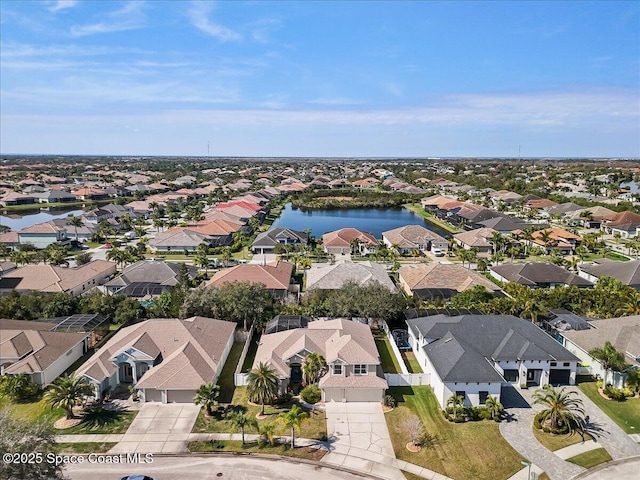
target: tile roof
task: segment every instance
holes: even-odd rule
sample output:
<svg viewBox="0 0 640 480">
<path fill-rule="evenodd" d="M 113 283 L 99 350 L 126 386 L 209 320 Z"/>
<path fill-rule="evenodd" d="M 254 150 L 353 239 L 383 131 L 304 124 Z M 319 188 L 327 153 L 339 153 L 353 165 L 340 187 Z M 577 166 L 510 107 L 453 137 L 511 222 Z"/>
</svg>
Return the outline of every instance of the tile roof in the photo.
<svg viewBox="0 0 640 480">
<path fill-rule="evenodd" d="M 395 293 L 396 289 L 387 272 L 385 266 L 380 264 L 367 261 L 350 262 L 350 261 L 341 260 L 333 264 L 328 263 L 316 264 L 312 264 L 311 268 L 305 271 L 306 279 L 306 286 L 307 290 L 318 289 L 324 290 L 329 289 L 338 289 L 349 282 L 354 282 L 361 286 L 369 285 L 377 282 Z"/>
<path fill-rule="evenodd" d="M 453 235 L 453 238 L 471 247 L 492 247 L 492 245 L 487 239 L 491 238 L 494 232 L 494 230 L 490 228 L 482 228 L 459 233 Z"/>
<path fill-rule="evenodd" d="M 436 233 L 420 225 L 408 225 L 383 232 L 382 231 L 382 236 L 390 242 L 404 248 L 416 248 L 420 245 L 425 245 L 429 242 L 435 241 L 447 243 L 445 239 Z"/>
<path fill-rule="evenodd" d="M 212 278 L 203 285 L 206 287 L 215 287 L 230 282 L 241 282 L 262 283 L 270 290 L 288 290 L 290 284 L 293 268 L 293 264 L 282 261 L 265 264 L 267 265 L 251 264 L 242 264 L 216 272 Z"/>
<path fill-rule="evenodd" d="M 398 271 L 399 277 L 406 282 L 411 290 L 432 289 L 436 289 L 455 290 L 459 292 L 472 288 L 477 285 L 482 285 L 488 292 L 499 292 L 500 288 L 485 277 L 460 265 L 435 262 L 428 263 L 402 266 Z"/>
<path fill-rule="evenodd" d="M 105 277 L 116 273 L 116 263 L 103 260 L 94 260 L 84 265 L 74 268 L 66 268 L 49 265 L 40 264 L 32 265 L 26 265 L 10 272 L 3 276 L 1 280 L 12 279 L 21 279 L 15 288 L 17 290 L 32 290 L 46 292 L 63 292 L 70 291 L 97 276 L 101 275 Z"/>
<path fill-rule="evenodd" d="M 371 245 L 377 245 L 377 241 L 371 233 L 361 231 L 357 229 L 348 227 L 326 233 L 323 236 L 323 243 L 325 247 L 350 247 L 351 241 L 358 239 L 361 243 L 365 243 Z"/>
</svg>

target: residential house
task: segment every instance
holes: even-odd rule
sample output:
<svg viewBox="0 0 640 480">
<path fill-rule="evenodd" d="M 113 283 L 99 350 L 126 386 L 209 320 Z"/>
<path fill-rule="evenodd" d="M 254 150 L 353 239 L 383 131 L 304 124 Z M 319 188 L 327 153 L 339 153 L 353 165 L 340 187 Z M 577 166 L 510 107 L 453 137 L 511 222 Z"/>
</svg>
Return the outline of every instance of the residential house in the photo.
<svg viewBox="0 0 640 480">
<path fill-rule="evenodd" d="M 277 245 L 286 245 L 297 246 L 306 245 L 308 242 L 308 234 L 303 232 L 281 227 L 282 228 L 274 228 L 262 233 L 258 234 L 251 247 L 253 252 L 263 254 L 270 253 L 274 253 L 275 249 Z"/>
<path fill-rule="evenodd" d="M 116 272 L 116 263 L 103 260 L 94 260 L 86 264 L 75 268 L 67 268 L 43 264 L 26 265 L 16 269 L 0 277 L 0 293 L 7 293 L 13 290 L 20 291 L 38 291 L 48 293 L 69 293 L 76 296 L 85 293 L 93 288 L 105 284 Z"/>
<path fill-rule="evenodd" d="M 441 408 L 446 408 L 448 399 L 454 394 L 463 396 L 465 405 L 484 405 L 489 394 L 500 400 L 503 387 L 524 385 L 534 387 L 550 384 L 557 385 L 574 384 L 579 359 L 533 323 L 510 315 L 470 315 L 448 316 L 441 314 L 407 320 L 410 344 L 423 371 L 430 376 L 430 384 Z"/>
<path fill-rule="evenodd" d="M 495 246 L 488 240 L 492 237 L 494 230 L 487 227 L 455 234 L 452 237 L 457 245 L 467 250 L 471 250 L 473 248 L 477 249 L 479 256 L 488 256 L 492 254 Z"/>
<path fill-rule="evenodd" d="M 619 212 L 612 220 L 602 224 L 602 228 L 614 235 L 618 234 L 622 238 L 630 238 L 636 236 L 640 230 L 640 214 L 629 211 Z"/>
<path fill-rule="evenodd" d="M 121 274 L 104 284 L 104 288 L 108 294 L 113 295 L 121 294 L 132 297 L 152 297 L 157 296 L 164 292 L 170 291 L 172 287 L 178 283 L 179 275 L 183 265 L 186 265 L 188 278 L 193 279 L 198 275 L 198 267 L 177 262 L 170 262 L 151 260 L 142 260 L 126 267 Z"/>
<path fill-rule="evenodd" d="M 32 193 L 31 196 L 35 198 L 38 203 L 65 203 L 74 202 L 77 200 L 75 196 L 65 191 L 61 190 L 45 190 L 47 191 Z"/>
<path fill-rule="evenodd" d="M 52 223 L 46 222 L 44 223 L 35 224 L 18 231 L 18 240 L 20 244 L 30 244 L 39 249 L 43 249 L 54 243 L 63 243 L 68 241 L 67 230 L 65 227 L 61 227 Z"/>
<path fill-rule="evenodd" d="M 293 290 L 292 280 L 293 264 L 281 261 L 264 264 L 266 265 L 252 264 L 242 264 L 216 272 L 211 279 L 202 286 L 207 287 L 218 287 L 226 283 L 233 282 L 238 282 L 261 283 L 270 291 L 273 297 L 280 300 L 284 300 L 290 290 Z"/>
<path fill-rule="evenodd" d="M 461 292 L 473 288 L 478 285 L 483 287 L 489 292 L 497 296 L 502 296 L 501 289 L 495 284 L 482 275 L 460 265 L 435 262 L 409 265 L 402 266 L 398 271 L 399 284 L 408 296 L 415 296 L 422 299 L 431 299 L 436 298 L 449 299 Z"/>
<path fill-rule="evenodd" d="M 235 323 L 203 317 L 192 317 L 185 319 L 151 319 L 120 329 L 113 337 L 76 371 L 76 375 L 86 378 L 94 388 L 94 398 L 101 399 L 111 390 L 121 385 L 134 387 L 138 391 L 141 402 L 178 403 L 192 403 L 197 390 L 201 385 L 217 381 L 233 344 Z"/>
<path fill-rule="evenodd" d="M 388 385 L 382 372 L 381 363 L 372 333 L 368 325 L 344 319 L 331 320 L 310 322 L 306 328 L 300 328 L 262 335 L 254 361 L 254 367 L 261 363 L 266 363 L 277 372 L 279 379 L 279 392 L 284 393 L 289 390 L 296 392 L 301 388 L 303 380 L 303 369 L 308 353 L 319 353 L 326 361 L 328 371 L 320 378 L 318 386 L 322 392 L 322 402 L 381 402 Z"/>
<path fill-rule="evenodd" d="M 593 260 L 593 263 L 584 263 L 578 266 L 578 275 L 586 279 L 591 282 L 596 283 L 600 277 L 612 277 L 633 288 L 640 290 L 640 261 L 635 260 L 626 262 L 609 260 L 605 258 Z"/>
<path fill-rule="evenodd" d="M 51 383 L 60 375 L 87 352 L 90 334 L 86 332 L 74 332 L 52 331 L 57 324 L 32 321 L 0 319 L 0 375 L 27 374 L 32 382 L 42 389 Z"/>
<path fill-rule="evenodd" d="M 575 249 L 582 240 L 581 236 L 557 227 L 551 227 L 532 232 L 530 241 L 522 238 L 523 242 L 529 246 L 535 246 L 541 248 L 549 256 L 554 250 L 564 255 L 569 255 L 573 253 Z M 523 230 L 514 230 L 512 233 L 515 238 L 519 238 L 523 235 Z M 545 239 L 545 235 L 548 235 L 548 240 Z"/>
<path fill-rule="evenodd" d="M 618 351 L 623 353 L 625 362 L 632 368 L 640 368 L 640 315 L 634 315 L 625 317 L 598 320 L 592 319 L 588 322 L 590 328 L 578 330 L 568 330 L 559 332 L 564 346 L 579 358 L 584 366 L 588 369 L 590 374 L 601 378 L 607 377 L 607 382 L 619 388 L 624 386 L 627 370 L 622 372 L 606 371 L 601 362 L 588 353 L 596 348 L 602 348 L 608 340 Z"/>
<path fill-rule="evenodd" d="M 35 197 L 25 195 L 21 193 L 9 190 L 0 195 L 0 205 L 5 206 L 23 205 L 36 203 Z"/>
<path fill-rule="evenodd" d="M 94 187 L 84 187 L 77 190 L 70 192 L 75 196 L 77 200 L 93 200 L 95 201 L 100 200 L 104 200 L 109 198 L 109 194 L 105 190 Z"/>
<path fill-rule="evenodd" d="M 390 278 L 384 265 L 367 261 L 360 262 L 353 262 L 342 260 L 332 263 L 322 263 L 312 264 L 310 268 L 305 270 L 306 284 L 306 291 L 317 289 L 322 290 L 329 290 L 338 289 L 350 282 L 362 286 L 378 283 L 393 292 L 397 290 Z"/>
<path fill-rule="evenodd" d="M 149 241 L 149 246 L 153 251 L 160 252 L 194 252 L 200 244 L 204 244 L 209 245 L 209 239 L 207 235 L 195 232 L 183 227 L 176 227 L 163 232 L 158 233 L 154 238 Z"/>
<path fill-rule="evenodd" d="M 548 262 L 529 262 L 525 263 L 513 263 L 491 266 L 489 269 L 492 276 L 498 280 L 504 282 L 513 282 L 533 288 L 551 288 L 567 286 L 589 287 L 593 287 L 593 283 L 563 268 Z"/>
<path fill-rule="evenodd" d="M 603 224 L 614 219 L 616 217 L 617 213 L 605 207 L 599 206 L 587 208 L 580 208 L 569 213 L 566 216 L 568 223 L 572 225 L 579 225 L 585 228 L 593 228 L 600 229 Z"/>
<path fill-rule="evenodd" d="M 382 239 L 385 245 L 390 249 L 396 249 L 400 255 L 404 255 L 409 254 L 416 250 L 423 252 L 434 251 L 446 252 L 448 248 L 448 241 L 433 231 L 420 225 L 408 225 L 394 229 L 382 232 Z"/>
<path fill-rule="evenodd" d="M 329 232 L 323 235 L 323 241 L 324 249 L 327 253 L 336 255 L 343 254 L 357 253 L 361 255 L 376 254 L 378 247 L 378 243 L 374 236 L 370 233 L 361 231 L 354 228 L 343 228 L 338 230 Z"/>
</svg>

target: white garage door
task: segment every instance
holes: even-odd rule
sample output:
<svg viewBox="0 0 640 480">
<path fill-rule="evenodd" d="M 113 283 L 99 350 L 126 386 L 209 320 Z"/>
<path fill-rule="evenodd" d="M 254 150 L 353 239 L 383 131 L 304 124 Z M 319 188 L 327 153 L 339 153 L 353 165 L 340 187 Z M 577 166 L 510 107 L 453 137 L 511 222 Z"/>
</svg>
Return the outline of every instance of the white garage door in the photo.
<svg viewBox="0 0 640 480">
<path fill-rule="evenodd" d="M 324 397 L 324 402 L 342 402 L 344 394 L 344 389 L 338 388 L 327 388 L 323 389 Z"/>
<path fill-rule="evenodd" d="M 162 403 L 162 390 L 150 389 L 146 388 L 148 389 L 144 389 L 145 401 L 148 402 L 157 402 Z"/>
<path fill-rule="evenodd" d="M 379 402 L 382 400 L 383 392 L 381 389 L 370 389 L 361 388 L 357 389 L 346 389 L 346 398 L 347 402 Z"/>
<path fill-rule="evenodd" d="M 191 390 L 184 390 L 186 391 L 178 390 L 171 390 L 167 392 L 167 403 L 193 403 L 193 399 L 195 395 L 195 391 Z"/>
</svg>

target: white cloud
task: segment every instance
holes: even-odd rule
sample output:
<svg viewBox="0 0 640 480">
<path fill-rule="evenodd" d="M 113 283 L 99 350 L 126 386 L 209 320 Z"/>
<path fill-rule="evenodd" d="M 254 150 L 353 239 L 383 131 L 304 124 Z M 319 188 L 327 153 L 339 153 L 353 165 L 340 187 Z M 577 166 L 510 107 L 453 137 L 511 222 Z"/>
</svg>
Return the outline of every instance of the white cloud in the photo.
<svg viewBox="0 0 640 480">
<path fill-rule="evenodd" d="M 96 34 L 107 33 L 137 29 L 142 28 L 145 24 L 145 17 L 143 13 L 144 1 L 140 0 L 132 0 L 126 4 L 120 9 L 107 14 L 104 21 L 97 23 L 79 26 L 75 26 L 71 28 L 71 35 L 75 37 L 81 37 Z"/>
<path fill-rule="evenodd" d="M 213 10 L 214 4 L 210 2 L 194 1 L 191 5 L 187 13 L 187 16 L 194 27 L 208 35 L 214 37 L 223 42 L 240 40 L 243 37 L 238 33 L 220 24 L 215 23 L 209 18 Z"/>
<path fill-rule="evenodd" d="M 79 0 L 58 0 L 51 6 L 50 6 L 48 10 L 55 13 L 59 11 L 75 7 L 79 2 Z"/>
</svg>

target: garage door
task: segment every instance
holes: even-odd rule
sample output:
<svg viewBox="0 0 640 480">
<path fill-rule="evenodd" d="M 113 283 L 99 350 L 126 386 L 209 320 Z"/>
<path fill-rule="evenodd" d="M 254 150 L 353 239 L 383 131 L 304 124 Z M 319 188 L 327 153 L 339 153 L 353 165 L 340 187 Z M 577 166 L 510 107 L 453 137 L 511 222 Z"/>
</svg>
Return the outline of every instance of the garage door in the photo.
<svg viewBox="0 0 640 480">
<path fill-rule="evenodd" d="M 571 369 L 551 369 L 550 374 L 549 383 L 552 385 L 566 385 L 570 383 L 570 377 Z"/>
<path fill-rule="evenodd" d="M 382 398 L 382 389 L 372 389 L 358 388 L 356 389 L 347 389 L 346 394 L 347 402 L 380 402 Z"/>
<path fill-rule="evenodd" d="M 145 389 L 144 391 L 145 397 L 145 401 L 148 402 L 157 402 L 161 403 L 162 401 L 162 392 L 161 390 L 151 389 Z"/>
<path fill-rule="evenodd" d="M 323 389 L 324 395 L 324 402 L 343 402 L 344 389 L 338 388 L 327 388 Z"/>
<path fill-rule="evenodd" d="M 195 391 L 191 390 L 186 391 L 176 390 L 171 390 L 167 392 L 167 403 L 193 403 L 193 399 L 195 395 Z"/>
</svg>

